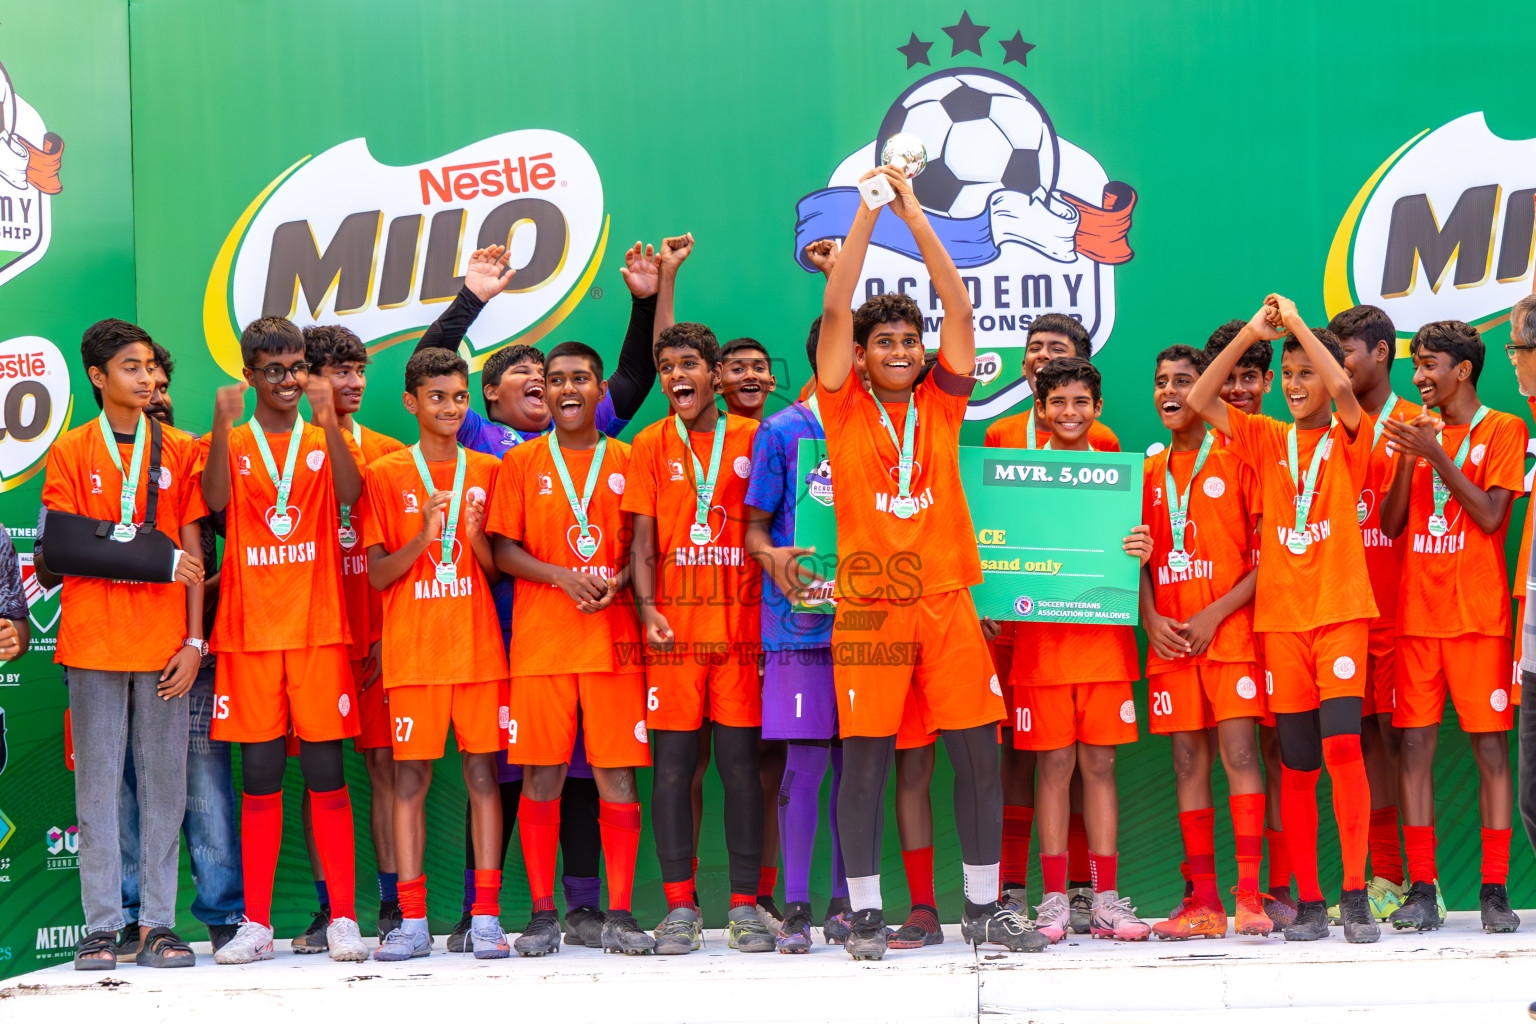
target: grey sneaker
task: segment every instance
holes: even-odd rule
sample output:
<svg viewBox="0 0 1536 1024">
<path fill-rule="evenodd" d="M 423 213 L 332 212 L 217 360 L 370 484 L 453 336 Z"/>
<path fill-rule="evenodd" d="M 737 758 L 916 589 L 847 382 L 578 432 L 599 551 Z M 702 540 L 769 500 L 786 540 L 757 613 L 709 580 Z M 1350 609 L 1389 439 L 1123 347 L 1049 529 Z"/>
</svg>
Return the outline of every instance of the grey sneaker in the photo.
<svg viewBox="0 0 1536 1024">
<path fill-rule="evenodd" d="M 496 917 L 491 915 L 474 915 L 472 921 L 472 925 L 469 935 L 474 958 L 479 959 L 500 959 L 510 957 L 510 947 L 507 938 Z"/>
<path fill-rule="evenodd" d="M 331 920 L 327 928 L 326 937 L 330 958 L 339 962 L 357 962 L 366 961 L 369 957 L 369 952 L 361 937 L 359 926 L 355 920 L 347 917 L 336 917 Z"/>
<path fill-rule="evenodd" d="M 698 913 L 693 907 L 679 907 L 670 911 L 655 931 L 655 953 L 662 955 L 681 955 L 700 948 L 701 927 Z"/>
<path fill-rule="evenodd" d="M 1041 952 L 1051 944 L 1051 939 L 1035 929 L 1034 924 L 1023 915 L 994 903 L 984 915 L 973 918 L 967 913 L 962 915 L 961 928 L 963 940 L 976 946 L 986 943 L 997 944 L 1016 952 Z"/>
<path fill-rule="evenodd" d="M 404 919 L 401 926 L 391 931 L 373 954 L 374 959 L 385 962 L 405 961 L 412 958 L 429 956 L 432 942 L 425 917 L 420 919 Z"/>
<path fill-rule="evenodd" d="M 567 911 L 565 915 L 565 930 L 564 943 L 568 946 L 582 946 L 596 948 L 601 947 L 604 922 L 604 913 L 592 907 L 582 906 Z"/>
<path fill-rule="evenodd" d="M 1067 893 L 1069 904 L 1071 931 L 1077 934 L 1087 934 L 1091 931 L 1096 892 L 1090 887 L 1069 888 Z"/>
<path fill-rule="evenodd" d="M 236 934 L 215 953 L 215 962 L 219 964 L 244 964 L 262 960 L 269 960 L 274 958 L 273 933 L 271 928 L 246 918 L 241 923 Z"/>
<path fill-rule="evenodd" d="M 628 955 L 643 955 L 653 953 L 656 947 L 656 941 L 652 936 L 641 929 L 632 914 L 620 911 L 614 911 L 605 915 L 600 942 L 604 952 Z"/>
<path fill-rule="evenodd" d="M 729 912 L 727 934 L 729 947 L 744 952 L 766 952 L 776 949 L 775 934 L 763 921 L 756 906 L 742 906 L 734 908 Z"/>
<path fill-rule="evenodd" d="M 555 910 L 535 912 L 524 931 L 513 943 L 513 948 L 520 957 L 540 957 L 559 951 L 561 939 L 559 923 Z"/>
</svg>

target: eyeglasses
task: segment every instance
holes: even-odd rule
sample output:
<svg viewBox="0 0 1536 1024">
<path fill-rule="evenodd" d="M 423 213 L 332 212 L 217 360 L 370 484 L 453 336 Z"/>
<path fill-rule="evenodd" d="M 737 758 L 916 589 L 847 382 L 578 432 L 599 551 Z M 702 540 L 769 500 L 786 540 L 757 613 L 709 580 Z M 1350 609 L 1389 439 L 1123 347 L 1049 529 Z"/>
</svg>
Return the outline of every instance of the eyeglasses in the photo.
<svg viewBox="0 0 1536 1024">
<path fill-rule="evenodd" d="M 1536 350 L 1536 344 L 1530 345 L 1525 345 L 1510 343 L 1504 346 L 1507 355 L 1512 355 L 1518 351 L 1529 351 Z"/>
<path fill-rule="evenodd" d="M 301 361 L 289 366 L 274 363 L 253 369 L 262 374 L 268 383 L 276 385 L 280 383 L 291 374 L 297 382 L 300 375 L 307 374 L 311 368 L 307 362 Z"/>
</svg>

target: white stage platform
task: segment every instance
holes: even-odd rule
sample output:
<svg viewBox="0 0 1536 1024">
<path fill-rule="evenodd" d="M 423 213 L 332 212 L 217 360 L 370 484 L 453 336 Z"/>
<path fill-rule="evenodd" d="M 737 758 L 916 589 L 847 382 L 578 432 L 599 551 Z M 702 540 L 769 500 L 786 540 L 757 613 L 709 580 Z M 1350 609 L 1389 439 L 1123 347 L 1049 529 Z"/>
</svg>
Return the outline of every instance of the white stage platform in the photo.
<svg viewBox="0 0 1536 1024">
<path fill-rule="evenodd" d="M 571 948 L 546 958 L 485 961 L 443 953 L 401 964 L 338 964 L 323 956 L 296 956 L 282 947 L 275 960 L 240 968 L 214 965 L 206 944 L 197 944 L 201 963 L 193 969 L 155 970 L 125 964 L 108 973 L 75 972 L 69 963 L 0 982 L 0 1021 L 86 1020 L 181 1021 L 263 1024 L 300 1017 L 313 1021 L 373 1022 L 510 1020 L 620 1024 L 823 1021 L 835 1022 L 946 1021 L 1188 1024 L 1238 1010 L 1245 1022 L 1391 1021 L 1395 1024 L 1522 1021 L 1536 993 L 1536 913 L 1523 913 L 1529 932 L 1484 936 L 1474 913 L 1453 913 L 1445 929 L 1434 933 L 1386 933 L 1377 945 L 1349 946 L 1336 931 L 1328 941 L 1286 944 L 1281 938 L 1119 943 L 1075 937 L 1041 954 L 1014 954 L 984 946 L 979 954 L 960 942 L 958 925 L 946 926 L 947 943 L 921 950 L 891 952 L 882 963 L 854 964 L 840 948 L 821 945 L 810 955 L 742 954 L 728 949 L 722 932 L 708 931 L 703 949 L 687 956 L 630 958 Z"/>
</svg>

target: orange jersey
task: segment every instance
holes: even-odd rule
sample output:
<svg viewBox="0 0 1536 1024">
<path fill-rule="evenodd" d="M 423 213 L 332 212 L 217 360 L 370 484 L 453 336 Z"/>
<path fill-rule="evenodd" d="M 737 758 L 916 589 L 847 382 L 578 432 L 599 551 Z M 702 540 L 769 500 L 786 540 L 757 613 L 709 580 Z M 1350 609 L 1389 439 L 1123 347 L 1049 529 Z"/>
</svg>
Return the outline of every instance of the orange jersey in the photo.
<svg viewBox="0 0 1536 1024">
<path fill-rule="evenodd" d="M 348 511 L 352 535 L 346 534 L 338 514 L 337 532 L 342 551 L 342 569 L 345 600 L 352 640 L 349 655 L 352 660 L 366 659 L 370 645 L 382 638 L 382 594 L 368 584 L 366 548 L 362 542 L 364 531 L 363 522 L 366 517 L 366 499 L 361 500 Z M 384 455 L 403 449 L 405 445 L 395 439 L 357 424 L 361 436 L 362 468 Z"/>
<path fill-rule="evenodd" d="M 1171 459 L 1174 484 L 1181 492 L 1188 484 L 1198 453 L 1164 450 L 1144 461 L 1143 521 L 1151 528 L 1154 549 L 1148 568 L 1152 576 L 1157 610 L 1182 623 L 1228 592 L 1250 571 L 1250 503 L 1257 485 L 1251 472 L 1234 454 L 1213 444 L 1199 477 L 1190 488 L 1184 549 L 1190 564 L 1181 572 L 1169 565 L 1172 540 L 1165 470 Z M 1168 661 L 1148 652 L 1147 675 L 1177 670 L 1205 662 L 1256 662 L 1252 625 L 1253 607 L 1249 602 L 1221 622 L 1204 656 Z"/>
<path fill-rule="evenodd" d="M 1518 559 L 1511 575 L 1512 595 L 1518 599 L 1524 599 L 1526 592 L 1526 582 L 1533 529 L 1533 523 L 1536 523 L 1536 500 L 1528 502 L 1525 517 Z M 1536 396 L 1526 398 L 1533 416 L 1536 416 Z M 1518 649 L 1520 638 L 1520 630 L 1518 620 L 1515 629 L 1515 641 Z M 1524 493 L 1523 485 L 1520 493 Z"/>
<path fill-rule="evenodd" d="M 621 509 L 631 457 L 630 445 L 609 439 L 586 514 L 596 550 L 586 559 L 576 549 L 580 531 L 544 436 L 516 446 L 505 455 L 489 507 L 487 531 L 519 542 L 534 558 L 579 572 L 590 573 L 605 581 L 615 579 L 630 559 L 631 516 Z M 511 667 L 512 676 L 546 676 L 643 671 L 638 621 L 629 589 L 621 590 L 607 609 L 594 614 L 583 613 L 558 586 L 515 578 L 512 629 L 516 654 Z M 562 456 L 579 501 L 595 451 L 562 449 Z M 619 653 L 626 648 L 637 656 L 630 658 Z"/>
<path fill-rule="evenodd" d="M 54 661 L 77 668 L 112 671 L 156 671 L 163 669 L 187 636 L 186 587 L 179 583 L 149 584 L 70 576 L 63 579 L 60 622 Z M 118 522 L 122 480 L 132 463 L 133 442 L 117 445 L 123 467 L 121 474 L 111 459 L 96 418 L 62 435 L 49 449 L 41 503 L 50 510 Z M 196 440 L 181 430 L 163 427 L 155 527 L 179 545 L 179 529 L 209 514 L 200 491 L 201 454 Z M 143 524 L 149 491 L 151 439 L 147 427 L 133 522 Z M 189 553 L 201 558 L 200 547 Z"/>
<path fill-rule="evenodd" d="M 1365 518 L 1360 521 L 1366 556 L 1367 569 L 1379 615 L 1371 624 L 1371 629 L 1389 629 L 1393 627 L 1397 611 L 1399 582 L 1402 574 L 1402 562 L 1406 534 L 1394 541 L 1382 532 L 1380 519 L 1382 502 L 1391 482 L 1392 473 L 1395 466 L 1394 450 L 1383 429 L 1381 438 L 1371 451 L 1366 482 L 1360 494 L 1359 509 L 1365 511 Z M 1399 398 L 1392 410 L 1391 418 L 1403 422 L 1411 420 L 1423 410 L 1421 406 Z M 1374 422 L 1371 433 L 1375 436 Z"/>
<path fill-rule="evenodd" d="M 904 520 L 890 513 L 892 499 L 897 498 L 899 451 L 882 423 L 876 400 L 852 371 L 839 390 L 831 392 L 818 383 L 817 399 L 823 416 L 832 475 L 841 496 L 834 504 L 837 526 L 839 570 L 835 584 L 838 600 L 907 600 L 974 586 L 983 580 L 975 534 L 959 475 L 959 436 L 974 379 L 956 375 L 940 361 L 915 389 L 916 423 L 910 491 L 917 512 Z M 884 406 L 898 438 L 903 438 L 907 406 L 903 403 Z M 940 380 L 965 393 L 945 391 Z"/>
<path fill-rule="evenodd" d="M 233 428 L 229 433 L 230 488 L 218 613 L 212 639 L 213 649 L 220 652 L 288 650 L 351 642 L 341 576 L 341 549 L 336 539 L 337 503 L 324 429 L 305 423 L 289 499 L 290 532 L 279 537 L 267 521 L 275 509 L 276 487 L 266 470 L 248 421 Z M 285 431 L 267 434 L 269 448 L 279 473 L 284 468 L 290 436 Z M 343 436 L 351 457 L 360 461 L 361 453 L 350 436 Z"/>
<path fill-rule="evenodd" d="M 1052 437 L 1051 431 L 1037 428 L 1034 447 L 1028 444 L 1029 423 L 1035 414 L 1032 406 L 1030 411 L 994 421 L 986 430 L 983 446 L 1024 449 L 1044 447 Z M 1103 452 L 1120 452 L 1121 448 L 1117 435 L 1101 421 L 1095 420 L 1088 429 L 1087 440 L 1093 450 Z"/>
<path fill-rule="evenodd" d="M 1440 537 L 1430 532 L 1429 519 L 1434 512 L 1432 472 L 1427 460 L 1418 459 L 1412 475 L 1397 624 L 1398 635 L 1445 637 L 1473 634 L 1509 637 L 1511 625 L 1510 603 L 1505 591 L 1506 569 L 1504 548 L 1508 517 L 1490 534 L 1473 523 L 1453 496 L 1443 506 L 1447 529 Z M 1502 488 L 1518 493 L 1522 490 L 1527 431 L 1522 419 L 1492 409 L 1472 433 L 1471 446 L 1460 471 L 1481 489 Z M 1453 458 L 1467 434 L 1467 426 L 1447 427 L 1443 431 L 1441 444 Z"/>
<path fill-rule="evenodd" d="M 757 421 L 727 414 L 727 426 L 708 523 L 712 539 L 705 545 L 694 545 L 689 532 L 696 522 L 694 456 L 707 474 L 713 445 L 714 432 L 688 432 L 692 458 L 677 435 L 672 414 L 641 430 L 631 447 L 621 510 L 630 514 L 652 516 L 656 521 L 656 567 L 636 566 L 636 572 L 653 571 L 656 606 L 682 644 L 723 643 L 757 645 L 760 635 L 761 575 L 757 563 L 747 557 L 744 544 L 746 520 L 745 500 Z M 580 488 L 582 479 L 573 472 L 573 482 Z"/>
<path fill-rule="evenodd" d="M 457 579 L 449 584 L 435 578 L 442 551 L 440 540 L 431 541 L 406 572 L 384 590 L 384 624 L 382 653 L 382 685 L 389 686 L 469 683 L 507 678 L 507 663 L 494 602 L 485 576 L 465 535 L 464 514 L 472 497 L 487 502 L 495 487 L 500 462 L 493 456 L 467 450 L 460 519 L 452 547 Z M 365 549 L 378 545 L 393 553 L 421 532 L 423 511 L 432 490 L 449 490 L 453 486 L 457 461 L 427 462 L 434 488 L 425 488 L 412 453 L 407 449 L 383 456 L 369 465 L 366 475 Z M 442 520 L 446 530 L 447 509 Z"/>
<path fill-rule="evenodd" d="M 1141 678 L 1133 627 L 1118 625 L 1015 621 L 1013 656 L 1009 682 L 1015 686 L 1047 686 L 1071 684 L 1134 681 Z"/>
<path fill-rule="evenodd" d="M 1341 425 L 1297 431 L 1298 481 L 1308 473 L 1316 446 L 1326 438 L 1329 445 L 1320 461 L 1313 504 L 1306 521 L 1307 544 L 1302 554 L 1295 554 L 1286 546 L 1296 528 L 1294 511 L 1299 493 L 1287 467 L 1289 425 L 1265 416 L 1250 416 L 1229 405 L 1230 443 L 1226 449 L 1245 461 L 1258 479 L 1266 526 L 1261 536 L 1254 629 L 1259 632 L 1301 632 L 1329 624 L 1377 617 L 1377 608 L 1371 595 L 1357 507 L 1369 466 L 1373 421 L 1364 413 L 1353 441 Z"/>
</svg>

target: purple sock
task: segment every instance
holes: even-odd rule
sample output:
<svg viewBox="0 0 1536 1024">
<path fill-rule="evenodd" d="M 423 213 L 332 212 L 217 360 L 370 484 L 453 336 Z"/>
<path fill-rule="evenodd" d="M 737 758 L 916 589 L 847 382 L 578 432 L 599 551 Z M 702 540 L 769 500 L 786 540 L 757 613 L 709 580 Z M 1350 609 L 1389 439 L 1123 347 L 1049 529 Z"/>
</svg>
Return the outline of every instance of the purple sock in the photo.
<svg viewBox="0 0 1536 1024">
<path fill-rule="evenodd" d="M 562 883 L 567 911 L 580 907 L 598 908 L 600 896 L 600 879 L 596 877 L 587 877 L 562 875 Z"/>
<path fill-rule="evenodd" d="M 827 764 L 827 748 L 790 742 L 788 746 L 787 761 L 779 793 L 778 808 L 780 839 L 784 862 L 785 893 L 787 902 L 809 901 L 809 877 L 817 827 L 820 790 Z"/>
<path fill-rule="evenodd" d="M 469 914 L 473 907 L 475 896 L 475 871 L 471 868 L 466 868 L 464 872 L 464 890 L 462 914 Z"/>
<path fill-rule="evenodd" d="M 837 822 L 838 799 L 843 765 L 843 749 L 839 746 L 832 746 L 830 750 L 830 759 L 832 770 L 832 788 L 829 815 L 832 845 L 832 888 L 831 897 L 835 899 L 846 899 L 849 895 L 846 871 L 843 859 Z"/>
</svg>

